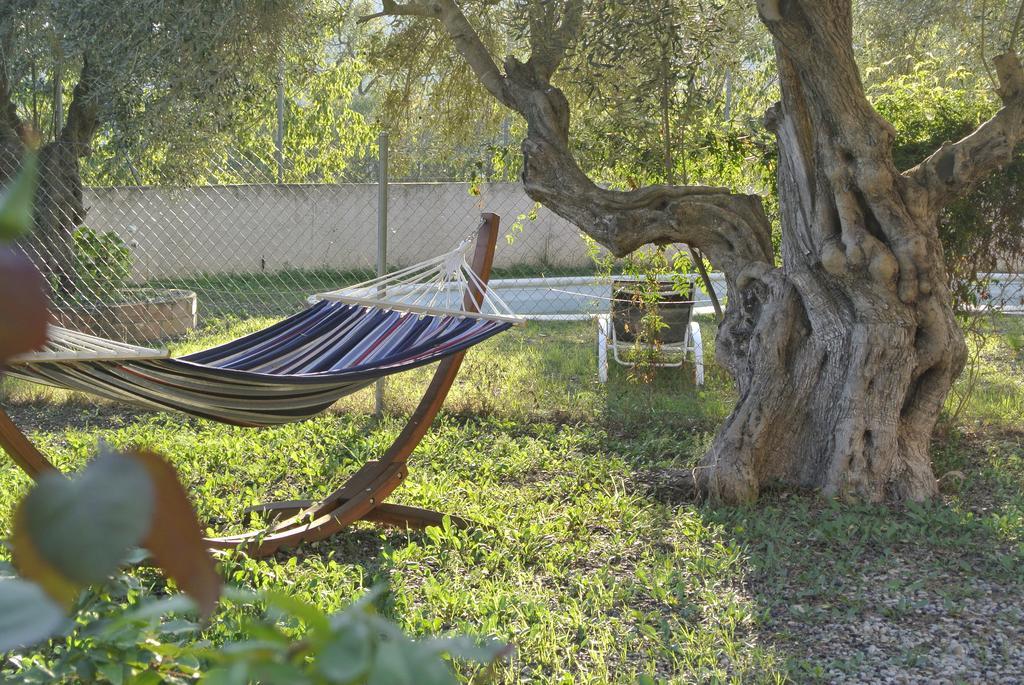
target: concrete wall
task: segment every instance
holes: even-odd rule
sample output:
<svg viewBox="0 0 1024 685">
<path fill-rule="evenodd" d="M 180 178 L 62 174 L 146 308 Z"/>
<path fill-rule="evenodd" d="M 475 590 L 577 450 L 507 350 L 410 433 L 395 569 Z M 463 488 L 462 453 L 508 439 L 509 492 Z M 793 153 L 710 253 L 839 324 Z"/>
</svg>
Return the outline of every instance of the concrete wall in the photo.
<svg viewBox="0 0 1024 685">
<path fill-rule="evenodd" d="M 1024 274 L 1002 273 L 1000 274 L 991 274 L 985 294 L 980 303 L 984 307 L 991 307 L 1009 313 L 1024 314 Z"/>
<path fill-rule="evenodd" d="M 373 268 L 376 260 L 377 185 L 373 184 L 340 185 L 258 185 L 179 188 L 151 187 L 92 188 L 86 190 L 87 225 L 98 231 L 115 231 L 133 247 L 137 280 L 196 275 L 325 268 L 341 270 Z M 467 183 L 408 183 L 389 186 L 389 264 L 401 266 L 411 264 L 451 248 L 476 225 L 481 211 L 493 211 L 501 216 L 505 236 L 518 215 L 529 212 L 534 206 L 518 183 L 484 184 L 478 197 L 470 195 Z M 524 230 L 511 241 L 500 240 L 495 265 L 505 267 L 522 264 L 585 267 L 592 263 L 577 229 L 542 207 L 536 221 L 525 220 Z"/>
</svg>

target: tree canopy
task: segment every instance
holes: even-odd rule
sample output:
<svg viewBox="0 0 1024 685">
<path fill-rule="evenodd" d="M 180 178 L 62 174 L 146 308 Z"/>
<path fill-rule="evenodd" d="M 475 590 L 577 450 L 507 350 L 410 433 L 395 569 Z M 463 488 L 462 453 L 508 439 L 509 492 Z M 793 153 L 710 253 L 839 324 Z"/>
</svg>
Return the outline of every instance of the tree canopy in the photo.
<svg viewBox="0 0 1024 685">
<path fill-rule="evenodd" d="M 348 107 L 360 77 L 360 62 L 330 54 L 327 47 L 340 11 L 336 3 L 325 0 L 278 0 L 254 3 L 229 3 L 93 0 L 73 4 L 19 0 L 0 7 L 0 97 L 5 115 L 0 121 L 0 138 L 12 141 L 31 129 L 42 144 L 63 139 L 72 142 L 91 161 L 82 173 L 93 183 L 170 181 L 192 178 L 218 154 L 225 161 L 220 170 L 231 168 L 226 151 L 273 161 L 276 92 L 279 77 L 285 80 L 291 126 L 284 144 L 295 151 L 289 181 L 337 173 L 371 135 L 363 119 Z"/>
</svg>

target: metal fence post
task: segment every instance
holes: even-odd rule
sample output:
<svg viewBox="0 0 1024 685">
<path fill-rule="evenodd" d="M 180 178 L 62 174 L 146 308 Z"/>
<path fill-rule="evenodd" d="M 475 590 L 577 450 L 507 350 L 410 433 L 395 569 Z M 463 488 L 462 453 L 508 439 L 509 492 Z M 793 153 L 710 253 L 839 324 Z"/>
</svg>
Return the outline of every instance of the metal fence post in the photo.
<svg viewBox="0 0 1024 685">
<path fill-rule="evenodd" d="M 275 153 L 277 172 L 277 182 L 279 186 L 284 183 L 284 152 L 283 148 L 285 132 L 285 84 L 284 61 L 282 60 L 278 65 L 276 106 L 277 112 L 277 128 L 275 136 Z"/>
<path fill-rule="evenodd" d="M 386 131 L 382 131 L 378 138 L 378 190 L 377 233 L 377 276 L 385 275 L 387 268 L 387 229 L 388 207 L 388 135 Z M 384 392 L 385 379 L 381 378 L 376 381 L 375 388 L 375 414 L 379 419 L 383 414 Z"/>
</svg>

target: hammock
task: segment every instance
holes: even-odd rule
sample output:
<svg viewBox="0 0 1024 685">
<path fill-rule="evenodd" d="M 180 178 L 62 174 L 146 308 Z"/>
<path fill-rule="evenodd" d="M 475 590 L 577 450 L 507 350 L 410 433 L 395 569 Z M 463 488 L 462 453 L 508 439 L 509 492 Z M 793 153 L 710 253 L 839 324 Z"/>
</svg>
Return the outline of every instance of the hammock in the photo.
<svg viewBox="0 0 1024 685">
<path fill-rule="evenodd" d="M 283 548 L 329 537 L 358 519 L 371 520 L 391 525 L 420 527 L 441 524 L 445 518 L 438 512 L 382 501 L 407 477 L 407 461 L 437 415 L 458 372 L 465 349 L 521 321 L 486 287 L 498 233 L 498 216 L 486 213 L 478 230 L 472 266 L 465 261 L 466 241 L 450 253 L 364 284 L 315 296 L 309 309 L 239 340 L 172 360 L 165 351 L 123 344 L 64 329 L 52 329 L 47 349 L 9 361 L 11 375 L 162 409 L 172 409 L 231 423 L 266 426 L 306 418 L 345 395 L 385 375 L 441 360 L 421 401 L 398 437 L 378 459 L 369 461 L 331 494 L 317 501 L 299 500 L 268 503 L 245 510 L 262 513 L 275 521 L 267 529 L 205 540 L 210 548 L 241 548 L 256 556 L 267 556 Z M 0 445 L 27 474 L 36 479 L 57 469 L 0 408 Z M 447 516 L 451 524 L 464 525 L 465 520 Z"/>
<path fill-rule="evenodd" d="M 318 414 L 341 397 L 358 390 L 387 375 L 430 363 L 466 349 L 520 322 L 486 286 L 464 260 L 467 240 L 450 252 L 389 275 L 337 291 L 316 295 L 313 306 L 268 328 L 210 349 L 171 360 L 163 351 L 127 345 L 64 329 L 54 329 L 47 349 L 11 360 L 9 375 L 158 410 L 172 410 L 235 425 L 267 426 L 304 420 Z"/>
</svg>

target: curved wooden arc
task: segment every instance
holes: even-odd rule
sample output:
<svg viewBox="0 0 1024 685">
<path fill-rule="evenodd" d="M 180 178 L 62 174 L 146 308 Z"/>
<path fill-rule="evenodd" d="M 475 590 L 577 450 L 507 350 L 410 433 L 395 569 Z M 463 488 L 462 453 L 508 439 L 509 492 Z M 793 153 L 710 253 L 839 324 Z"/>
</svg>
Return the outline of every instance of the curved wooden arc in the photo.
<svg viewBox="0 0 1024 685">
<path fill-rule="evenodd" d="M 381 457 L 364 465 L 347 482 L 325 498 L 317 501 L 288 501 L 255 506 L 247 511 L 277 514 L 278 519 L 267 529 L 240 534 L 205 539 L 210 548 L 223 549 L 239 548 L 253 556 L 262 557 L 301 543 L 325 539 L 337 533 L 356 520 L 370 520 L 390 525 L 417 527 L 439 524 L 444 516 L 434 511 L 382 503 L 407 475 L 407 460 L 429 429 L 445 401 L 465 355 L 463 350 L 441 361 L 422 399 L 403 430 Z M 57 470 L 0 408 L 0 445 L 27 474 L 35 479 L 44 472 Z M 471 267 L 484 284 L 489 280 L 499 228 L 499 216 L 485 212 L 479 228 Z M 477 312 L 485 294 L 476 290 L 471 284 L 464 303 L 467 309 Z M 451 517 L 453 524 L 465 525 L 463 518 Z"/>
<path fill-rule="evenodd" d="M 28 475 L 34 479 L 45 473 L 58 470 L 31 442 L 2 409 L 0 409 L 0 445 L 11 457 L 14 462 Z"/>
</svg>

